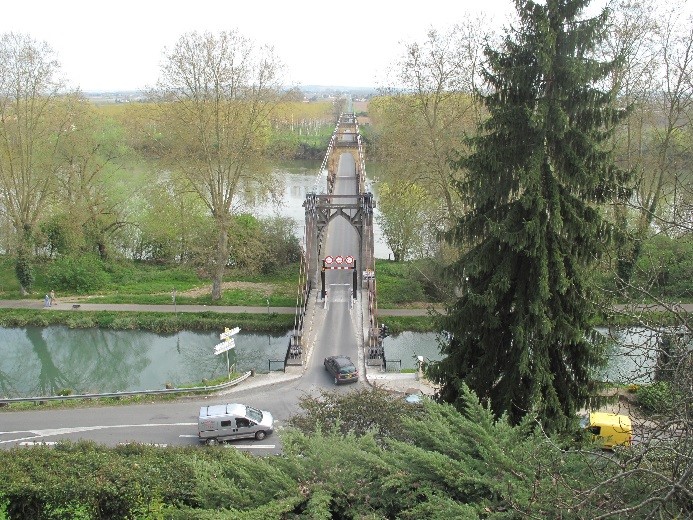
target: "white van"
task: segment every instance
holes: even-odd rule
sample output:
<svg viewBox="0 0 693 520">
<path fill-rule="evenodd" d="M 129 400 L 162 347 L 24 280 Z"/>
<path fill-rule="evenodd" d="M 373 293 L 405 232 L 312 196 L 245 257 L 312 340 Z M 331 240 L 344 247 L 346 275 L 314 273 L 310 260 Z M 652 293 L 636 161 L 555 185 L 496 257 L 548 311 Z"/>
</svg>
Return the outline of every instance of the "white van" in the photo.
<svg viewBox="0 0 693 520">
<path fill-rule="evenodd" d="M 270 412 L 264 411 L 242 404 L 234 404 L 202 406 L 200 410 L 198 421 L 198 435 L 199 439 L 209 445 L 213 445 L 225 441 L 242 438 L 254 438 L 260 441 L 273 431 L 273 418 Z"/>
</svg>

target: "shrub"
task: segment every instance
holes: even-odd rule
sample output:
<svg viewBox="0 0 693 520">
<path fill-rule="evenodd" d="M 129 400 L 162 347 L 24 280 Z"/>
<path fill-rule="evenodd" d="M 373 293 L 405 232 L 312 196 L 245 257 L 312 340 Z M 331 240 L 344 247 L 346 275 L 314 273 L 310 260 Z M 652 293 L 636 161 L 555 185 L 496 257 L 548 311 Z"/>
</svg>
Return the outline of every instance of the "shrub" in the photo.
<svg viewBox="0 0 693 520">
<path fill-rule="evenodd" d="M 80 294 L 88 293 L 97 291 L 105 287 L 109 283 L 109 278 L 106 273 L 104 264 L 99 258 L 93 255 L 83 255 L 81 256 L 71 256 L 61 257 L 52 264 L 48 270 L 47 276 L 47 280 L 50 286 L 58 290 Z"/>
<path fill-rule="evenodd" d="M 15 264 L 15 273 L 21 285 L 26 291 L 30 291 L 34 283 L 35 279 L 34 270 L 28 255 L 24 252 L 20 251 Z"/>
<path fill-rule="evenodd" d="M 661 234 L 650 239 L 644 243 L 642 254 L 638 260 L 634 282 L 639 285 L 648 287 L 655 295 L 665 295 L 678 298 L 693 298 L 690 281 L 693 274 L 693 242 L 688 236 L 672 238 Z"/>
<path fill-rule="evenodd" d="M 665 413 L 671 409 L 673 397 L 669 384 L 665 382 L 661 381 L 650 385 L 641 386 L 637 392 L 638 403 L 645 412 L 656 414 L 661 413 Z"/>
</svg>

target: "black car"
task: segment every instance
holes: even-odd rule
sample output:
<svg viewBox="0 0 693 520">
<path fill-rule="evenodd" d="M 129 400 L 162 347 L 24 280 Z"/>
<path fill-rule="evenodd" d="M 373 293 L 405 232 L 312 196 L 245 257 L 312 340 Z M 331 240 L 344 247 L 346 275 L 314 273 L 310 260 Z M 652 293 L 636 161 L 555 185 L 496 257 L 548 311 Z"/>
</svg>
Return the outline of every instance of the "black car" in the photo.
<svg viewBox="0 0 693 520">
<path fill-rule="evenodd" d="M 358 370 L 348 356 L 333 356 L 325 358 L 324 363 L 325 369 L 333 375 L 335 384 L 346 382 L 354 382 L 358 381 Z"/>
</svg>

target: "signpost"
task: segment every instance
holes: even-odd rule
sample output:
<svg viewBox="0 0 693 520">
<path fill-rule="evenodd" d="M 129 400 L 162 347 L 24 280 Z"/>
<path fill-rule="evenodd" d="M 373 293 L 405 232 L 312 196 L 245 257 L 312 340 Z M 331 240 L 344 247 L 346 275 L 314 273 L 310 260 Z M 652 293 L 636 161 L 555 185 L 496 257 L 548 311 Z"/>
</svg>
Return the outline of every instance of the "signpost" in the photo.
<svg viewBox="0 0 693 520">
<path fill-rule="evenodd" d="M 214 346 L 214 354 L 217 355 L 221 353 L 226 352 L 227 365 L 227 369 L 229 377 L 231 372 L 228 351 L 235 348 L 235 341 L 233 336 L 239 332 L 240 332 L 240 327 L 235 327 L 234 329 L 230 329 L 227 327 L 224 332 L 220 334 L 220 338 L 222 342 Z"/>
<path fill-rule="evenodd" d="M 356 263 L 354 258 L 351 254 L 346 256 L 338 255 L 335 257 L 328 255 L 323 259 L 323 264 L 321 272 L 321 296 L 326 303 L 327 294 L 325 288 L 325 270 L 353 270 L 353 286 L 352 299 L 356 298 L 357 290 L 357 278 Z"/>
</svg>

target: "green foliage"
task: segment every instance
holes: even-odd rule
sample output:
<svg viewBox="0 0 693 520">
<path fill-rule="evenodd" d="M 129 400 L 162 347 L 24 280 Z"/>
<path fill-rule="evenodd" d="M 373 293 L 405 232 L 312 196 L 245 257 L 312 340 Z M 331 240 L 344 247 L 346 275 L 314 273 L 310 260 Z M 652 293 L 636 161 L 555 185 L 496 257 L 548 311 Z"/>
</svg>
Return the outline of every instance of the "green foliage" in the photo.
<svg viewBox="0 0 693 520">
<path fill-rule="evenodd" d="M 410 404 L 388 391 L 374 388 L 372 389 L 359 389 L 346 393 L 321 391 L 319 396 L 308 395 L 301 397 L 299 403 L 304 413 L 290 418 L 289 424 L 306 433 L 337 431 L 344 435 L 350 432 L 360 436 L 372 431 L 379 438 L 403 438 L 402 420 L 405 416 L 410 415 L 420 418 L 426 415 L 424 409 Z"/>
<path fill-rule="evenodd" d="M 693 297 L 693 287 L 690 282 L 693 278 L 693 237 L 689 235 L 673 238 L 660 234 L 646 241 L 643 245 L 643 250 L 637 262 L 633 283 L 637 286 L 646 288 L 652 294 L 656 296 L 689 300 Z"/>
<path fill-rule="evenodd" d="M 293 229 L 294 222 L 290 218 L 275 217 L 263 219 L 263 235 L 269 246 L 268 257 L 264 260 L 261 270 L 261 274 L 270 274 L 278 272 L 287 265 L 293 265 L 299 263 L 301 256 L 301 246 L 298 239 L 294 234 Z"/>
<path fill-rule="evenodd" d="M 16 259 L 8 255 L 2 255 L 0 258 L 0 290 L 6 294 L 12 291 L 19 295 L 19 282 L 14 268 Z"/>
<path fill-rule="evenodd" d="M 229 231 L 230 263 L 232 267 L 249 273 L 272 274 L 281 270 L 284 266 L 295 264 L 300 260 L 301 250 L 298 240 L 293 233 L 293 223 L 291 219 L 279 217 L 258 219 L 249 214 L 235 216 Z"/>
<path fill-rule="evenodd" d="M 156 447 L 129 443 L 112 449 L 87 442 L 58 444 L 54 447 L 15 448 L 5 451 L 0 469 L 0 518 L 84 518 L 245 519 L 334 518 L 355 519 L 398 518 L 415 520 L 432 518 L 493 519 L 528 518 L 556 519 L 608 517 L 628 508 L 630 518 L 686 518 L 691 511 L 683 492 L 658 500 L 642 500 L 655 494 L 671 467 L 666 446 L 639 453 L 634 449 L 617 450 L 607 458 L 596 452 L 560 448 L 555 440 L 534 429 L 534 416 L 513 427 L 504 416 L 499 418 L 463 385 L 456 408 L 429 400 L 413 406 L 380 390 L 328 394 L 302 400 L 303 414 L 280 432 L 284 454 L 279 457 L 259 457 L 232 449 Z"/>
<path fill-rule="evenodd" d="M 674 399 L 674 395 L 668 382 L 660 381 L 652 384 L 640 386 L 637 391 L 637 404 L 646 412 L 652 414 L 660 414 L 667 413 L 671 410 Z"/>
<path fill-rule="evenodd" d="M 47 275 L 47 283 L 58 291 L 64 291 L 79 294 L 86 294 L 92 292 L 97 292 L 105 287 L 108 282 L 108 276 L 105 270 L 103 261 L 94 255 L 80 255 L 76 256 L 61 256 L 49 267 Z"/>
<path fill-rule="evenodd" d="M 100 303 L 172 304 L 173 288 L 177 293 L 176 302 L 180 304 L 212 304 L 209 289 L 209 283 L 202 272 L 196 272 L 192 267 L 161 265 L 142 262 L 104 261 L 96 259 L 93 264 L 101 270 L 97 275 L 103 282 L 98 296 L 92 295 L 91 302 Z M 298 269 L 298 264 L 281 264 L 271 274 L 251 273 L 239 270 L 229 270 L 224 281 L 238 282 L 238 288 L 224 294 L 222 299 L 213 303 L 219 305 L 245 305 L 266 306 L 268 298 L 272 306 L 295 306 Z M 55 279 L 70 282 L 58 266 L 67 265 L 70 261 L 61 257 L 58 264 L 53 261 L 46 261 L 36 265 L 36 286 L 46 293 L 53 289 L 57 291 L 60 300 L 78 293 L 74 290 L 60 288 L 54 283 Z M 0 280 L 10 280 L 16 286 L 16 279 L 7 258 L 0 262 Z M 5 298 L 19 296 L 18 291 L 11 285 L 0 287 L 6 289 Z M 188 290 L 195 290 L 195 295 L 185 295 Z"/>
<path fill-rule="evenodd" d="M 428 218 L 427 211 L 430 211 L 431 205 L 425 190 L 419 185 L 401 179 L 397 179 L 390 183 L 380 182 L 378 189 L 378 202 L 379 212 L 376 218 L 386 243 L 393 252 L 395 261 L 405 260 L 410 258 L 423 256 L 426 225 Z"/>
<path fill-rule="evenodd" d="M 615 107 L 613 93 L 600 91 L 599 84 L 616 65 L 588 58 L 602 41 L 608 11 L 588 20 L 582 15 L 588 0 L 567 0 L 560 2 L 516 2 L 520 23 L 505 35 L 499 50 L 487 48 L 484 75 L 491 87 L 482 97 L 489 116 L 481 125 L 470 156 L 458 159 L 457 166 L 468 177 L 457 186 L 468 210 L 460 217 L 446 237 L 463 254 L 448 270 L 461 295 L 442 321 L 442 328 L 452 334 L 442 350 L 445 358 L 431 367 L 430 376 L 442 386 L 441 395 L 452 404 L 458 400 L 461 381 L 467 383 L 500 415 L 507 413 L 513 423 L 519 423 L 526 414 L 536 414 L 548 432 L 564 430 L 579 409 L 587 404 L 593 389 L 592 373 L 604 363 L 603 348 L 592 331 L 596 299 L 590 272 L 607 249 L 609 229 L 597 206 L 625 197 L 625 175 L 616 169 L 604 146 L 616 122 L 624 116 Z"/>
<path fill-rule="evenodd" d="M 294 325 L 294 314 L 260 313 L 229 314 L 214 312 L 195 313 L 149 312 L 105 311 L 64 311 L 56 310 L 48 313 L 42 310 L 22 309 L 0 309 L 0 326 L 11 327 L 62 325 L 72 328 L 99 328 L 119 330 L 148 330 L 158 333 L 171 333 L 183 330 L 214 330 L 223 329 L 231 320 L 245 331 L 279 332 L 283 333 Z"/>
<path fill-rule="evenodd" d="M 425 296 L 424 289 L 419 280 L 413 277 L 409 263 L 405 263 L 386 260 L 379 260 L 376 265 L 376 273 L 378 288 L 378 298 L 379 306 L 398 305 L 409 303 L 430 301 Z"/>
<path fill-rule="evenodd" d="M 23 249 L 20 250 L 15 263 L 15 273 L 18 280 L 25 291 L 30 291 L 33 286 L 35 279 L 34 269 L 28 253 Z"/>
<path fill-rule="evenodd" d="M 143 192 L 146 201 L 139 217 L 138 234 L 133 246 L 135 258 L 155 263 L 175 264 L 188 263 L 203 263 L 206 252 L 205 244 L 214 242 L 212 220 L 205 205 L 183 180 L 174 175 L 158 176 L 158 181 L 144 187 Z M 152 175 L 149 171 L 147 177 Z"/>
<path fill-rule="evenodd" d="M 412 332 L 438 332 L 439 330 L 436 319 L 429 316 L 380 316 L 379 319 L 381 324 L 387 325 L 388 328 L 391 334 L 394 335 L 407 331 Z"/>
<path fill-rule="evenodd" d="M 274 500 L 294 496 L 295 483 L 282 467 L 271 460 L 246 455 L 235 450 L 161 449 L 139 445 L 126 445 L 113 449 L 82 442 L 58 444 L 55 448 L 39 447 L 29 450 L 12 450 L 0 470 L 4 480 L 3 495 L 8 502 L 7 512 L 9 517 L 26 519 L 39 518 L 162 518 L 168 515 L 168 509 L 191 508 L 210 511 L 223 508 L 252 512 L 258 505 L 265 506 Z"/>
<path fill-rule="evenodd" d="M 53 257 L 57 255 L 67 255 L 77 253 L 80 245 L 83 239 L 79 222 L 68 214 L 60 214 L 52 216 L 49 220 L 41 223 L 39 227 L 47 249 L 49 257 Z"/>
<path fill-rule="evenodd" d="M 285 451 L 296 464 L 301 486 L 310 490 L 309 508 L 318 518 L 503 518 L 503 512 L 509 510 L 544 518 L 558 517 L 554 501 L 537 499 L 544 487 L 557 497 L 550 471 L 540 472 L 537 464 L 550 461 L 549 450 L 542 450 L 526 425 L 512 428 L 505 419 L 495 420 L 491 411 L 481 406 L 471 393 L 463 391 L 465 415 L 450 407 L 427 401 L 424 405 L 407 407 L 400 399 L 377 403 L 371 426 L 366 427 L 347 396 L 329 396 L 323 407 L 307 400 L 301 432 L 287 431 L 283 438 Z M 387 419 L 377 420 L 378 413 L 386 412 Z M 367 402 L 373 396 L 365 393 L 361 397 Z M 337 422 L 334 428 L 329 426 L 330 420 Z M 564 500 L 568 490 L 560 492 Z"/>
</svg>

